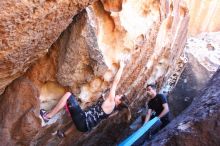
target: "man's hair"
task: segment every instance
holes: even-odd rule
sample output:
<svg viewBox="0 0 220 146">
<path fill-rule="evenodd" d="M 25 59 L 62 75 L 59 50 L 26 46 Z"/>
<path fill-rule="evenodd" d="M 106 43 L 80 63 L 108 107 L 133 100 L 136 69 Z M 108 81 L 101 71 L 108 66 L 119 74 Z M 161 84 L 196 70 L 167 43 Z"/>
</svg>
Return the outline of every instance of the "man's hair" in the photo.
<svg viewBox="0 0 220 146">
<path fill-rule="evenodd" d="M 150 87 L 154 89 L 155 91 L 156 89 L 156 85 L 154 84 L 149 84 L 148 83 L 147 88 Z"/>
</svg>

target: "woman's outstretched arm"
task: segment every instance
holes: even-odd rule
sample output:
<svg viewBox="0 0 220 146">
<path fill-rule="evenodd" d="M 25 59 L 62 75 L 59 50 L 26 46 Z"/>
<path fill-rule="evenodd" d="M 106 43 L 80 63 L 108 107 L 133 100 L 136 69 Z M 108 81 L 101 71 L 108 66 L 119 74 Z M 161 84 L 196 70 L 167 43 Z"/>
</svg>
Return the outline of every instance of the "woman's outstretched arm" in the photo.
<svg viewBox="0 0 220 146">
<path fill-rule="evenodd" d="M 113 101 L 115 97 L 116 89 L 121 77 L 125 64 L 123 61 L 120 61 L 120 67 L 117 73 L 116 74 L 111 88 L 110 91 L 108 98 L 110 101 Z"/>
</svg>

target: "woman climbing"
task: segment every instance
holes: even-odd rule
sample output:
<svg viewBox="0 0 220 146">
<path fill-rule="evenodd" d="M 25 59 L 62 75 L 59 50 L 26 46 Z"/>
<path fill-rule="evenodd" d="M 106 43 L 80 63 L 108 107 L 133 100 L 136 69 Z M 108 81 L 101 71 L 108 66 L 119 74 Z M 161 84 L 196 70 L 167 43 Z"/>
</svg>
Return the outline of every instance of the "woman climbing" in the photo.
<svg viewBox="0 0 220 146">
<path fill-rule="evenodd" d="M 115 109 L 120 109 L 127 108 L 128 110 L 128 116 L 130 120 L 130 111 L 128 106 L 128 102 L 127 98 L 123 95 L 115 95 L 116 93 L 116 88 L 119 82 L 125 65 L 123 61 L 120 61 L 120 67 L 115 77 L 109 94 L 107 98 L 102 102 L 98 102 L 94 105 L 88 108 L 87 110 L 83 111 L 79 105 L 76 99 L 75 95 L 69 92 L 65 93 L 65 94 L 60 100 L 56 106 L 49 112 L 47 112 L 43 109 L 40 110 L 40 114 L 45 123 L 46 122 L 47 122 L 56 114 L 66 105 L 69 111 L 73 121 L 76 127 L 79 131 L 84 132 L 91 130 L 94 127 L 102 120 L 107 118 L 112 114 Z"/>
</svg>

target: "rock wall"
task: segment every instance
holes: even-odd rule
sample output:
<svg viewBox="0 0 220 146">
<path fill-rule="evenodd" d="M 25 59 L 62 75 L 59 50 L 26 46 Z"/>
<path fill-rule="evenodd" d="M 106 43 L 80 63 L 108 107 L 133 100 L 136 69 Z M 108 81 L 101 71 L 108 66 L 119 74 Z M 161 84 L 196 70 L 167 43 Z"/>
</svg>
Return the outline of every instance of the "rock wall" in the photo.
<svg viewBox="0 0 220 146">
<path fill-rule="evenodd" d="M 211 33 L 203 33 L 194 37 L 189 37 L 186 44 L 185 49 L 185 57 L 186 55 L 188 59 L 188 61 L 184 66 L 183 71 L 174 89 L 169 96 L 168 101 L 169 99 L 170 106 L 172 113 L 176 116 L 188 106 L 190 105 L 193 100 L 193 99 L 199 92 L 202 88 L 204 88 L 213 75 L 217 70 L 220 64 L 220 46 L 219 41 L 220 43 L 219 37 L 220 33 L 218 32 L 213 32 Z"/>
<path fill-rule="evenodd" d="M 83 8 L 92 2 L 92 0 L 82 1 L 47 1 L 43 0 L 31 1 L 17 1 L 11 0 L 9 1 L 2 1 L 0 4 L 1 11 L 0 16 L 0 30 L 1 34 L 0 49 L 0 67 L 1 71 L 0 78 L 0 93 L 2 94 L 6 86 L 10 84 L 15 79 L 22 75 L 34 62 L 46 54 L 49 48 L 58 37 L 60 34 L 71 22 L 72 17 L 78 13 Z M 191 17 L 190 21 L 189 34 L 191 35 L 195 35 L 201 32 L 219 31 L 219 25 L 220 21 L 218 13 L 220 9 L 218 0 L 208 1 L 197 1 L 199 0 L 192 1 L 186 0 L 186 3 L 189 8 L 189 13 Z M 121 13 L 121 23 L 125 26 L 125 30 L 129 29 L 134 35 L 132 38 L 126 38 L 134 40 L 134 36 L 140 35 L 140 33 L 144 33 L 148 29 L 145 29 L 145 22 L 150 23 L 146 19 L 144 23 L 135 24 L 136 22 L 140 22 L 142 18 L 135 13 L 147 13 L 152 10 L 150 1 L 146 1 L 142 6 L 143 12 L 136 12 L 129 9 Z M 121 0 L 115 1 L 102 0 L 106 11 L 110 11 L 115 14 L 123 9 L 121 7 L 129 7 L 130 2 L 126 2 L 127 4 Z M 169 11 L 169 2 L 167 1 L 161 2 L 161 10 L 166 11 L 164 15 L 168 15 Z M 139 19 L 138 21 L 132 19 L 122 18 L 127 16 Z M 140 7 L 138 3 L 134 7 Z M 118 40 L 113 42 L 122 42 Z"/>
<path fill-rule="evenodd" d="M 3 92 L 5 87 L 15 79 L 22 75 L 31 65 L 33 63 L 41 57 L 45 55 L 50 47 L 57 39 L 61 33 L 72 21 L 72 17 L 88 5 L 92 3 L 92 0 L 76 1 L 67 0 L 63 1 L 62 0 L 52 1 L 40 0 L 32 1 L 20 0 L 22 1 L 11 0 L 6 1 L 0 1 L 0 7 L 1 11 L 0 14 L 0 33 L 1 31 L 0 40 L 0 67 L 1 71 L 0 78 L 0 93 Z"/>
<path fill-rule="evenodd" d="M 202 32 L 211 32 L 220 31 L 220 15 L 219 17 L 220 9 L 220 1 L 218 0 L 205 0 L 207 1 L 196 0 L 190 1 L 192 0 L 186 0 L 186 2 L 189 7 L 190 20 L 189 25 L 189 35 L 193 35 L 194 36 Z"/>
<path fill-rule="evenodd" d="M 99 1 L 94 3 L 72 19 L 73 16 L 82 8 L 92 1 L 85 1 L 76 3 L 72 1 L 41 1 L 33 3 L 24 1 L 12 4 L 13 1 L 2 2 L 3 12 L 11 15 L 7 20 L 2 13 L 0 18 L 6 20 L 0 22 L 5 26 L 7 21 L 11 25 L 3 28 L 4 35 L 5 33 L 1 54 L 2 63 L 1 90 L 15 78 L 26 72 L 24 76 L 15 80 L 12 84 L 10 84 L 1 96 L 0 100 L 2 105 L 1 110 L 1 128 L 0 132 L 3 145 L 80 145 L 95 144 L 100 143 L 87 140 L 94 135 L 104 136 L 107 131 L 111 130 L 112 126 L 117 123 L 122 124 L 125 118 L 123 113 L 117 114 L 111 118 L 113 122 L 109 123 L 107 120 L 89 134 L 83 134 L 76 130 L 74 126 L 71 129 L 71 119 L 62 111 L 47 124 L 43 123 L 38 117 L 39 108 L 51 109 L 56 104 L 59 99 L 67 90 L 75 93 L 79 98 L 82 107 L 84 108 L 96 101 L 101 94 L 111 86 L 111 82 L 118 68 L 118 63 L 121 58 L 128 61 L 118 88 L 118 93 L 124 93 L 129 97 L 131 104 L 131 108 L 135 111 L 139 106 L 141 101 L 145 99 L 145 88 L 148 83 L 157 82 L 159 89 L 171 74 L 175 63 L 182 54 L 187 34 L 187 28 L 189 20 L 188 10 L 186 4 L 182 1 L 175 1 L 171 3 L 156 0 L 140 1 L 129 0 L 125 1 L 112 1 Z M 54 134 L 57 129 L 68 129 L 69 133 L 65 139 L 58 139 Z M 21 8 L 12 13 L 7 13 L 12 6 Z M 113 134 L 108 140 L 110 145 L 116 135 Z M 124 130 L 119 128 L 113 131 L 120 134 L 119 130 Z M 15 14 L 19 14 L 16 19 L 14 19 Z M 61 35 L 59 34 L 66 28 L 67 28 Z M 19 130 L 13 131 L 18 126 Z M 14 20 L 19 20 L 17 24 Z M 16 103 L 12 103 L 15 98 Z"/>
<path fill-rule="evenodd" d="M 115 144 L 120 138 L 120 134 L 128 123 L 125 122 L 124 113 L 116 114 L 102 123 L 90 133 L 81 133 L 76 130 L 69 117 L 62 111 L 47 124 L 43 123 L 38 117 L 39 108 L 51 109 L 58 101 L 65 91 L 70 91 L 76 94 L 83 109 L 92 104 L 106 91 L 110 88 L 112 80 L 118 68 L 118 64 L 121 59 L 126 60 L 127 64 L 123 72 L 122 78 L 118 87 L 117 93 L 124 93 L 128 96 L 134 116 L 140 105 L 145 102 L 146 93 L 145 88 L 148 83 L 157 83 L 159 89 L 163 87 L 166 82 L 174 72 L 177 64 L 182 57 L 187 36 L 189 19 L 189 12 L 187 7 L 187 3 L 181 0 L 175 0 L 172 2 L 155 0 L 137 1 L 133 0 L 119 1 L 106 1 L 104 0 L 95 2 L 84 10 L 79 11 L 93 1 L 66 1 L 41 1 L 34 3 L 24 1 L 17 2 L 12 4 L 13 1 L 2 2 L 2 12 L 8 14 L 11 5 L 17 7 L 11 15 L 18 14 L 18 18 L 26 16 L 23 7 L 28 8 L 28 4 L 31 3 L 32 10 L 22 22 L 24 26 L 20 29 L 18 24 L 13 22 L 12 17 L 4 17 L 3 13 L 0 18 L 6 20 L 0 22 L 7 29 L 3 29 L 5 45 L 1 51 L 1 89 L 4 89 L 8 85 L 4 93 L 0 96 L 2 119 L 0 132 L 2 144 L 9 145 L 107 145 Z M 58 139 L 54 133 L 59 129 L 66 130 L 69 134 L 63 139 Z M 23 103 L 16 105 L 16 110 L 11 102 L 15 99 Z M 14 118 L 10 123 L 11 113 L 19 112 L 19 114 L 13 114 Z M 26 98 L 30 99 L 30 104 L 35 106 L 26 105 Z M 20 131 L 19 129 L 15 135 L 13 129 L 20 126 Z M 13 80 L 25 72 L 24 76 L 13 81 Z M 6 27 L 5 22 L 11 23 L 11 27 Z M 13 110 L 7 113 L 3 107 L 7 107 L 8 111 Z M 22 89 L 23 83 L 25 87 L 25 93 Z M 16 28 L 21 32 L 17 34 Z M 14 36 L 20 40 L 13 39 Z M 65 32 L 61 33 L 65 28 Z M 9 84 L 12 80 L 13 84 Z M 30 123 L 34 123 L 30 127 Z"/>
<path fill-rule="evenodd" d="M 180 4 L 182 9 L 178 9 L 179 2 L 175 2 L 167 12 L 159 9 L 157 1 L 139 2 L 137 5 L 136 1 L 128 1 L 124 3 L 120 12 L 108 10 L 108 12 L 104 11 L 100 2 L 96 3 L 87 11 L 96 23 L 97 28 L 97 36 L 99 48 L 103 54 L 104 61 L 109 68 L 113 72 L 113 68 L 120 58 L 125 58 L 129 60 L 118 88 L 118 93 L 124 93 L 131 99 L 131 106 L 134 114 L 142 102 L 143 103 L 147 100 L 143 100 L 146 94 L 144 87 L 148 84 L 146 83 L 157 82 L 160 88 L 166 79 L 172 74 L 174 66 L 171 65 L 173 61 L 177 62 L 182 54 L 182 50 L 178 50 L 183 47 L 186 40 L 187 29 L 185 29 L 189 19 L 186 7 L 183 3 Z M 64 145 L 112 145 L 118 142 L 120 139 L 122 132 L 128 124 L 125 119 L 123 114 L 116 114 L 116 115 L 105 121 L 91 132 L 81 137 L 80 139 L 74 140 L 72 135 L 69 135 L 59 144 Z M 129 15 L 134 15 L 133 20 L 125 16 L 125 13 L 134 12 Z M 152 9 L 155 11 L 147 11 L 149 3 L 154 4 Z M 146 6 L 143 11 L 138 10 L 144 5 Z M 176 52 L 175 55 L 170 52 Z M 166 13 L 168 17 L 164 17 Z"/>
<path fill-rule="evenodd" d="M 11 84 L 0 98 L 0 116 L 1 123 L 0 126 L 1 131 L 0 134 L 0 145 L 6 145 L 10 146 L 15 145 L 30 145 L 39 131 L 41 127 L 41 121 L 38 116 L 40 107 L 39 104 L 39 93 L 35 86 L 34 85 L 30 80 L 23 78 L 19 78 Z"/>
</svg>

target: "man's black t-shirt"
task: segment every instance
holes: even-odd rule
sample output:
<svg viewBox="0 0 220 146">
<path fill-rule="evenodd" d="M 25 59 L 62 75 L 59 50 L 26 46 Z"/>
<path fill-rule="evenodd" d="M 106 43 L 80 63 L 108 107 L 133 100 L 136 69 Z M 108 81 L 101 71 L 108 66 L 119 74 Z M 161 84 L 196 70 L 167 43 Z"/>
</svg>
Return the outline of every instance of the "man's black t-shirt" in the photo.
<svg viewBox="0 0 220 146">
<path fill-rule="evenodd" d="M 156 116 L 159 116 L 162 111 L 163 111 L 163 104 L 167 103 L 167 101 L 166 97 L 162 94 L 157 94 L 156 97 L 155 97 L 148 102 L 148 108 L 151 109 L 156 112 Z M 163 124 L 167 124 L 169 121 L 169 113 L 166 114 L 166 115 L 161 118 L 161 120 Z"/>
</svg>

